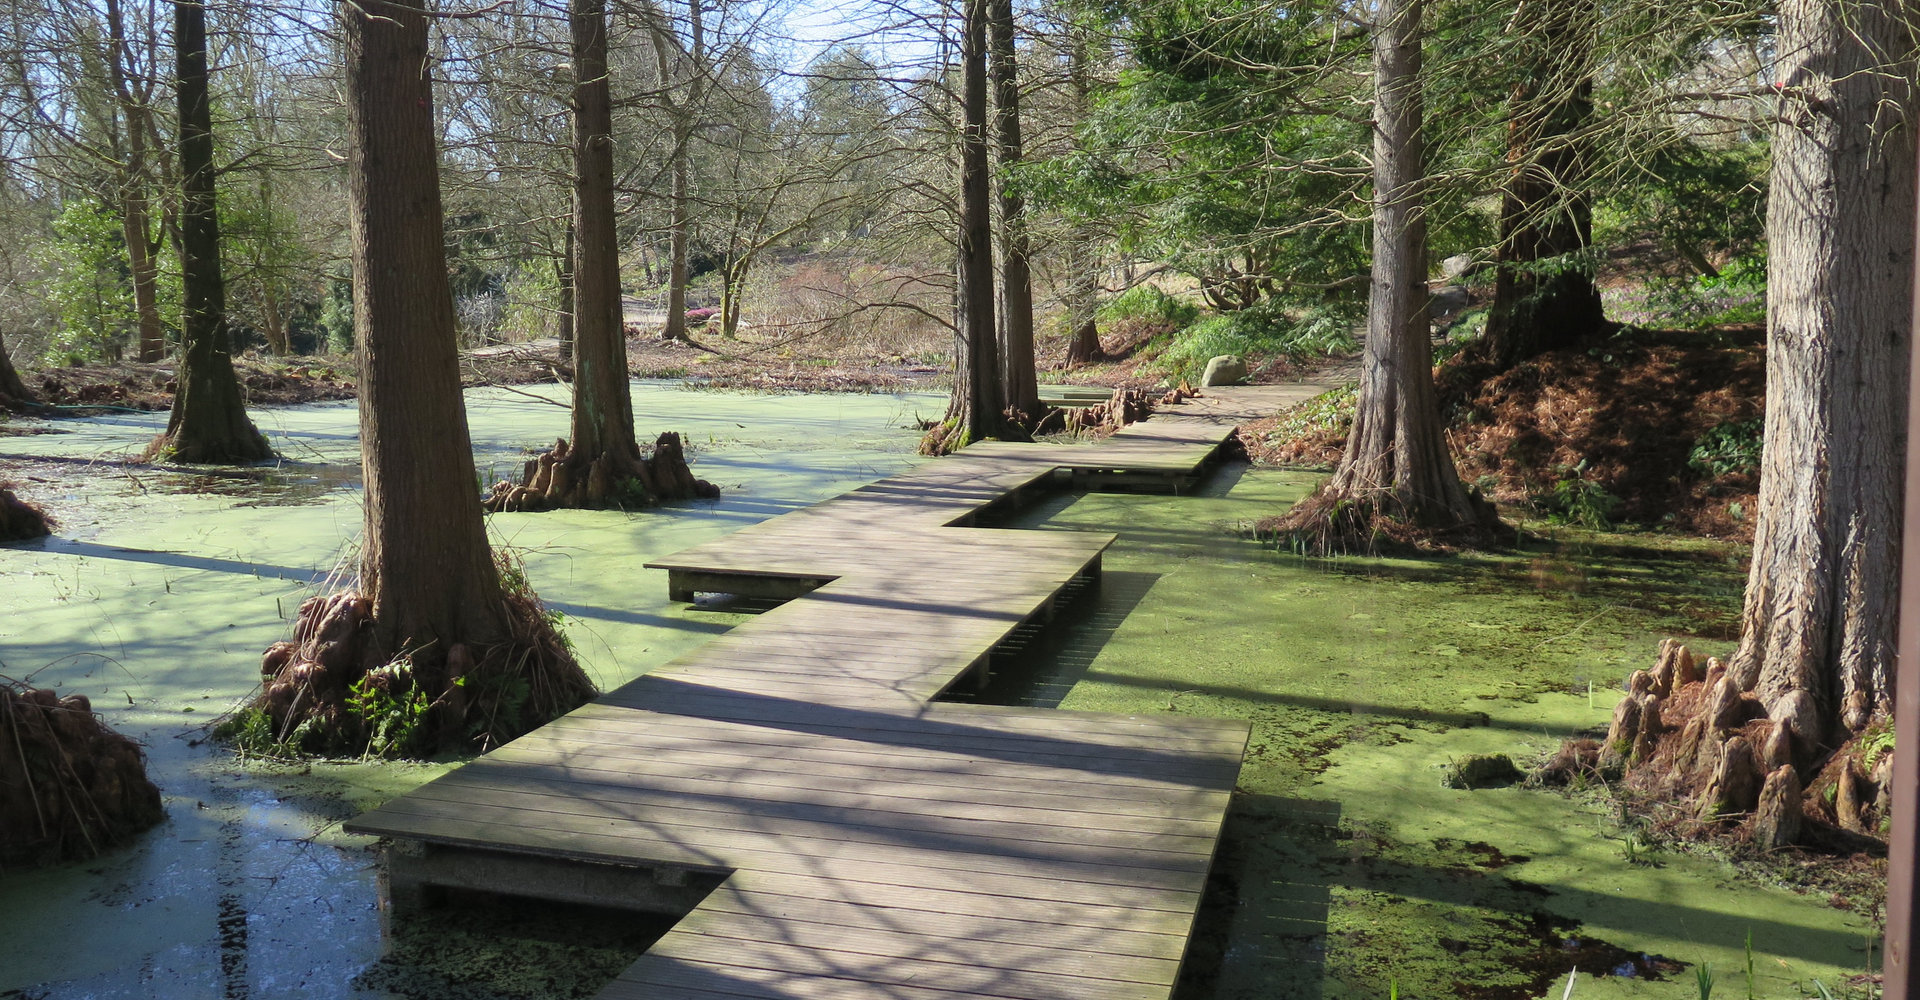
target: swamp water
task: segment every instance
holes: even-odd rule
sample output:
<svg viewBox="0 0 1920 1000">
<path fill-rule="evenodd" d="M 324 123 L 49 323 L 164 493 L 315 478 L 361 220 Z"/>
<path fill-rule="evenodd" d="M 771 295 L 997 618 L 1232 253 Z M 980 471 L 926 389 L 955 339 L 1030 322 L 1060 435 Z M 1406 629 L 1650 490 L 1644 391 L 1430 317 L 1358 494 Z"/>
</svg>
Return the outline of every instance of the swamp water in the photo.
<svg viewBox="0 0 1920 1000">
<path fill-rule="evenodd" d="M 0 674 L 88 697 L 111 725 L 148 745 L 151 776 L 164 793 L 170 820 L 127 847 L 85 863 L 0 875 L 0 997 L 465 997 L 589 995 L 631 961 L 664 928 L 590 913 L 442 912 L 394 929 L 386 962 L 371 839 L 340 834 L 339 822 L 439 774 L 450 764 L 323 762 L 293 767 L 241 763 L 206 740 L 205 725 L 251 692 L 265 646 L 286 636 L 298 605 L 347 554 L 361 524 L 356 405 L 352 401 L 255 411 L 253 417 L 287 461 L 268 469 L 167 471 L 89 463 L 137 450 L 165 424 L 164 412 L 53 422 L 48 433 L 0 437 L 0 478 L 18 479 L 63 522 L 54 539 L 0 548 Z M 669 603 L 664 573 L 640 568 L 645 561 L 892 474 L 917 461 L 915 418 L 940 414 L 945 398 L 926 395 L 777 395 L 685 391 L 672 384 L 635 384 L 640 433 L 682 432 L 698 473 L 723 487 L 722 499 L 631 513 L 592 511 L 492 515 L 495 542 L 514 547 L 599 686 L 611 689 L 741 621 L 736 613 Z M 470 390 L 467 399 L 478 467 L 516 475 L 526 451 L 566 432 L 566 409 L 507 390 Z M 563 391 L 550 386 L 540 395 L 564 404 Z"/>
<path fill-rule="evenodd" d="M 1744 940 L 1754 934 L 1754 997 L 1805 997 L 1814 976 L 1831 985 L 1865 965 L 1865 922 L 1816 898 L 1763 887 L 1709 857 L 1633 849 L 1598 801 L 1518 788 L 1443 789 L 1440 772 L 1451 758 L 1490 751 L 1537 756 L 1570 732 L 1604 724 L 1625 673 L 1647 661 L 1660 634 L 1724 637 L 1741 585 L 1736 561 L 1713 545 L 1644 536 L 1599 536 L 1495 558 L 1303 561 L 1245 540 L 1247 526 L 1304 494 L 1315 475 L 1227 466 L 1194 497 L 1062 494 L 1007 519 L 1006 526 L 1119 532 L 1103 584 L 999 669 L 985 699 L 1076 709 L 1237 717 L 1253 723 L 1253 739 L 1178 995 L 1181 999 L 1326 997 L 1507 998 L 1559 995 L 1569 967 L 1582 972 L 1574 997 L 1695 997 L 1694 964 L 1711 962 L 1723 996 L 1746 996 Z M 258 412 L 276 447 L 311 464 L 282 466 L 266 481 L 16 460 L 6 475 L 50 479 L 28 495 L 51 501 L 69 524 L 45 547 L 0 549 L 0 672 L 88 694 L 113 725 L 147 742 L 172 820 L 130 847 L 87 863 L 0 876 L 0 996 L 287 996 L 536 997 L 589 995 L 664 928 L 561 909 L 454 909 L 403 922 L 383 941 L 373 854 L 337 822 L 440 773 L 448 764 L 318 763 L 297 768 L 244 765 L 206 744 L 200 725 L 248 692 L 261 652 L 359 528 L 353 403 Z M 898 471 L 913 462 L 911 417 L 939 411 L 938 397 L 733 395 L 637 386 L 641 432 L 685 431 L 701 474 L 724 487 L 722 501 L 633 514 L 586 512 L 494 516 L 495 537 L 522 550 L 537 591 L 568 616 L 567 630 L 603 687 L 646 671 L 743 619 L 725 609 L 673 606 L 646 559 Z M 504 391 L 469 392 L 478 463 L 504 473 L 565 426 L 563 411 Z M 0 438 L 0 453 L 83 459 L 142 444 L 163 416 L 61 423 L 74 433 Z"/>
</svg>

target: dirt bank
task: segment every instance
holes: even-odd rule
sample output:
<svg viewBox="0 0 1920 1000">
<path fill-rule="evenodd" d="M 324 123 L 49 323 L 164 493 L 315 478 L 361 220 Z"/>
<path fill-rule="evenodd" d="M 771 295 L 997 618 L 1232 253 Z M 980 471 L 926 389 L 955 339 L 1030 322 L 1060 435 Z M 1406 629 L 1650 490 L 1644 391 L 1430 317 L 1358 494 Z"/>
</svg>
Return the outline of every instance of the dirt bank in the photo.
<svg viewBox="0 0 1920 1000">
<path fill-rule="evenodd" d="M 1629 332 L 1590 349 L 1547 353 L 1505 372 L 1457 358 L 1435 369 L 1440 403 L 1462 479 L 1498 501 L 1550 519 L 1597 529 L 1620 523 L 1664 528 L 1726 540 L 1750 541 L 1757 490 L 1761 419 L 1764 413 L 1765 363 L 1763 330 L 1743 328 L 1703 333 Z M 1250 453 L 1262 463 L 1329 468 L 1340 460 L 1355 399 L 1350 387 L 1325 395 L 1245 430 Z"/>
</svg>

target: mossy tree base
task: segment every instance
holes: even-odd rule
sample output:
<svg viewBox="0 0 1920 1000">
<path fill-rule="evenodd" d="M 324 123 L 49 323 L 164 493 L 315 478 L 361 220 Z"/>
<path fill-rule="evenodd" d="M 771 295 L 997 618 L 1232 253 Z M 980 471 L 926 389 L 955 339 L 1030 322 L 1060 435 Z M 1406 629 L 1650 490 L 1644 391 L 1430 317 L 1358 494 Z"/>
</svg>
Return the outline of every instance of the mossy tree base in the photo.
<svg viewBox="0 0 1920 1000">
<path fill-rule="evenodd" d="M 170 431 L 156 436 L 143 451 L 141 461 L 165 461 L 189 464 L 243 465 L 273 459 L 274 453 L 266 438 L 248 422 L 244 428 L 215 438 L 191 436 Z"/>
<path fill-rule="evenodd" d="M 94 714 L 85 695 L 58 696 L 55 692 L 0 679 L 0 867 L 32 865 L 89 857 L 159 823 L 166 816 L 158 788 L 147 778 L 144 753 L 134 740 L 116 733 Z"/>
<path fill-rule="evenodd" d="M 1515 530 L 1500 520 L 1493 504 L 1474 492 L 1467 495 L 1472 509 L 1464 516 L 1439 508 L 1425 508 L 1407 504 L 1388 490 L 1362 491 L 1356 496 L 1323 485 L 1283 515 L 1258 522 L 1255 533 L 1302 554 L 1325 557 L 1336 554 L 1374 554 L 1386 551 L 1449 551 L 1461 549 L 1497 549 L 1511 546 L 1517 538 Z"/>
<path fill-rule="evenodd" d="M 5 484 L 0 484 L 0 542 L 21 541 L 48 536 L 56 523 L 38 505 L 22 500 Z"/>
<path fill-rule="evenodd" d="M 1719 658 L 1698 662 L 1686 646 L 1666 638 L 1651 670 L 1636 671 L 1628 681 L 1629 692 L 1616 708 L 1604 741 L 1572 740 L 1534 779 L 1545 784 L 1570 784 L 1591 779 L 1614 782 L 1630 809 L 1663 835 L 1690 840 L 1731 839 L 1768 851 L 1798 846 L 1844 853 L 1883 854 L 1891 807 L 1892 721 L 1883 716 L 1836 748 L 1817 746 L 1771 717 L 1755 693 L 1742 691 Z"/>
<path fill-rule="evenodd" d="M 425 758 L 440 753 L 490 750 L 586 703 L 597 693 L 549 613 L 526 585 L 518 564 L 500 559 L 508 639 L 488 645 L 454 642 L 445 649 L 387 650 L 376 642 L 371 600 L 354 590 L 310 598 L 300 608 L 293 640 L 273 644 L 262 657 L 262 689 L 246 707 L 225 719 L 214 735 L 243 751 L 284 757 L 306 754 Z"/>
<path fill-rule="evenodd" d="M 482 506 L 489 512 L 642 506 L 664 502 L 697 498 L 718 498 L 720 491 L 716 485 L 692 476 L 679 434 L 670 432 L 660 435 L 650 456 L 636 452 L 625 457 L 608 450 L 594 457 L 570 448 L 566 439 L 557 440 L 553 448 L 526 462 L 520 484 L 504 480 L 495 484 Z"/>
</svg>

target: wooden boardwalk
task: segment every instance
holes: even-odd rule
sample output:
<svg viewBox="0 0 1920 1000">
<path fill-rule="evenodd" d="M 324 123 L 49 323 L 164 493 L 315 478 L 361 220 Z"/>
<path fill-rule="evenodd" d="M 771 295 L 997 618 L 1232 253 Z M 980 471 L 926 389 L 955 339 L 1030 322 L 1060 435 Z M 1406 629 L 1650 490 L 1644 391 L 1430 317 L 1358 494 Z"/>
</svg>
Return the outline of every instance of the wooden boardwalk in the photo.
<svg viewBox="0 0 1920 1000">
<path fill-rule="evenodd" d="M 1057 593 L 1077 576 L 1095 576 L 1112 535 L 969 528 L 980 510 L 1054 483 L 1192 482 L 1236 424 L 1312 394 L 1307 386 L 1216 390 L 1092 446 L 986 444 L 660 560 L 679 599 L 707 590 L 794 598 L 646 676 L 347 825 L 349 830 L 396 838 L 388 863 L 396 891 L 444 884 L 687 914 L 600 996 L 607 998 L 821 998 L 1131 1000 L 1168 997 L 1174 985 L 1248 734 L 1245 723 L 1166 716 L 1124 716 L 932 702 L 944 689 L 982 677 L 992 649 L 1026 621 L 1049 616 Z"/>
</svg>

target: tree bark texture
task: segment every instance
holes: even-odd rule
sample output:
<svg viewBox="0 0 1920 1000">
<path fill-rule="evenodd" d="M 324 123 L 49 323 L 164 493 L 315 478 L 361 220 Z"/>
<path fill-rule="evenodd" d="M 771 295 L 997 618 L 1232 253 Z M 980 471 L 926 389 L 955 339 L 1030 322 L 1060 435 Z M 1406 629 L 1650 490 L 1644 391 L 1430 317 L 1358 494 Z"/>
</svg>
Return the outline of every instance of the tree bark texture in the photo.
<svg viewBox="0 0 1920 1000">
<path fill-rule="evenodd" d="M 670 263 L 667 314 L 661 335 L 663 339 L 682 340 L 686 338 L 686 287 L 689 279 L 690 173 L 687 148 L 690 138 L 686 131 L 676 129 L 674 157 L 671 172 Z"/>
<path fill-rule="evenodd" d="M 643 457 L 636 443 L 620 294 L 614 187 L 613 145 L 605 0 L 572 0 L 569 12 L 575 83 L 573 94 L 574 214 L 571 230 L 574 251 L 572 320 L 574 374 L 571 437 L 526 464 L 521 484 L 497 483 L 483 506 L 490 511 L 520 511 L 718 496 L 718 489 L 691 476 L 678 435 L 661 435 L 651 458 Z"/>
<path fill-rule="evenodd" d="M 1509 178 L 1502 197 L 1494 302 L 1488 316 L 1483 351 L 1503 370 L 1540 354 L 1581 344 L 1603 331 L 1605 318 L 1599 290 L 1584 266 L 1554 266 L 1546 272 L 1538 264 L 1585 250 L 1591 245 L 1591 203 L 1586 189 L 1589 167 L 1579 134 L 1592 114 L 1592 84 L 1590 61 L 1593 8 L 1590 0 L 1547 0 L 1519 6 L 1512 31 L 1526 49 L 1531 76 L 1515 87 L 1510 98 L 1508 149 Z"/>
<path fill-rule="evenodd" d="M 1105 355 L 1100 339 L 1097 320 L 1099 280 L 1093 249 L 1076 239 L 1067 249 L 1066 269 L 1068 314 L 1070 326 L 1066 364 L 1071 367 L 1102 360 Z"/>
<path fill-rule="evenodd" d="M 1760 497 L 1740 645 L 1730 671 L 1741 689 L 1756 692 L 1774 719 L 1789 724 L 1807 745 L 1834 745 L 1892 706 L 1915 220 L 1914 96 L 1901 76 L 1914 58 L 1915 46 L 1895 7 L 1829 0 L 1788 0 L 1780 6 L 1779 49 L 1780 113 L 1774 126 L 1769 211 L 1768 382 Z"/>
<path fill-rule="evenodd" d="M 960 230 L 958 236 L 956 382 L 942 442 L 929 441 L 927 450 L 941 453 L 974 441 L 1005 436 L 1006 418 L 995 310 L 994 271 L 991 220 L 991 176 L 988 145 L 987 0 L 966 0 L 963 13 L 962 61 L 961 198 Z"/>
<path fill-rule="evenodd" d="M 572 414 L 572 449 L 576 462 L 592 463 L 612 451 L 623 465 L 638 454 L 629 384 L 620 290 L 614 188 L 613 143 L 608 67 L 608 47 L 605 0 L 574 0 L 570 13 L 572 54 L 576 75 L 573 97 L 574 216 L 573 225 L 575 256 L 573 271 L 574 395 Z"/>
<path fill-rule="evenodd" d="M 564 241 L 564 254 L 555 264 L 560 304 L 557 319 L 557 337 L 559 341 L 559 356 L 564 361 L 571 361 L 574 353 L 575 327 L 574 260 L 576 241 L 576 235 L 571 215 L 566 226 Z M 573 211 L 578 212 L 577 202 Z"/>
<path fill-rule="evenodd" d="M 1067 248 L 1067 300 L 1070 329 L 1066 362 L 1070 367 L 1094 362 L 1105 358 L 1099 336 L 1097 318 L 1099 285 L 1098 260 L 1091 234 L 1081 230 Z M 1076 25 L 1069 25 L 1068 62 L 1070 90 L 1077 122 L 1087 120 L 1091 110 L 1086 34 Z"/>
<path fill-rule="evenodd" d="M 995 95 L 995 118 L 1000 166 L 998 193 L 1000 216 L 1002 364 L 1005 405 L 1019 422 L 1030 425 L 1042 416 L 1038 395 L 1034 343 L 1034 326 L 1028 234 L 1024 212 L 1025 203 L 1011 175 L 1023 158 L 1015 21 L 1012 0 L 989 0 L 990 69 Z"/>
<path fill-rule="evenodd" d="M 271 446 L 249 420 L 231 360 L 231 338 L 226 317 L 225 286 L 221 268 L 208 79 L 205 8 L 197 2 L 175 2 L 176 81 L 182 189 L 180 231 L 183 305 L 180 368 L 167 430 L 149 446 L 148 454 L 191 463 L 242 463 L 271 458 Z"/>
<path fill-rule="evenodd" d="M 128 78 L 124 21 L 119 0 L 105 0 L 111 50 L 109 68 L 116 99 L 127 124 L 127 153 L 120 185 L 122 235 L 128 249 L 130 275 L 135 301 L 138 333 L 137 360 L 148 363 L 160 361 L 165 353 L 163 325 L 157 302 L 157 257 L 161 243 L 151 237 L 147 171 L 149 108 L 135 97 Z"/>
<path fill-rule="evenodd" d="M 701 0 L 688 0 L 690 42 L 689 83 L 685 105 L 676 112 L 671 184 L 670 265 L 668 313 L 662 339 L 686 340 L 687 285 L 689 280 L 690 229 L 692 205 L 690 147 L 695 129 L 694 117 L 699 113 L 704 94 L 705 73 L 704 30 Z"/>
<path fill-rule="evenodd" d="M 443 660 L 454 643 L 495 644 L 509 638 L 500 580 L 485 532 L 460 384 L 454 311 L 446 269 L 426 16 L 417 8 L 381 0 L 342 5 L 349 119 L 349 174 L 355 320 L 366 522 L 361 555 L 360 591 L 371 599 L 375 646 L 390 654 L 420 650 L 428 660 Z"/>
<path fill-rule="evenodd" d="M 1442 429 L 1433 382 L 1428 310 L 1421 49 L 1423 0 L 1382 0 L 1372 31 L 1376 85 L 1373 173 L 1373 254 L 1368 335 L 1355 417 L 1342 463 L 1323 492 L 1328 497 L 1351 498 L 1424 529 L 1447 530 L 1477 524 L 1483 513 L 1459 481 Z"/>
<path fill-rule="evenodd" d="M 143 168 L 138 172 L 131 169 L 121 198 L 122 218 L 122 234 L 128 248 L 131 281 L 135 300 L 138 335 L 137 359 L 147 363 L 159 362 L 165 355 L 163 325 L 157 301 L 157 255 L 160 243 L 151 239 L 147 197 L 144 190 Z M 135 153 L 142 161 L 145 156 Z"/>
<path fill-rule="evenodd" d="M 12 362 L 4 341 L 4 337 L 0 337 L 0 404 L 33 404 L 38 402 L 37 397 L 24 383 Z"/>
</svg>

